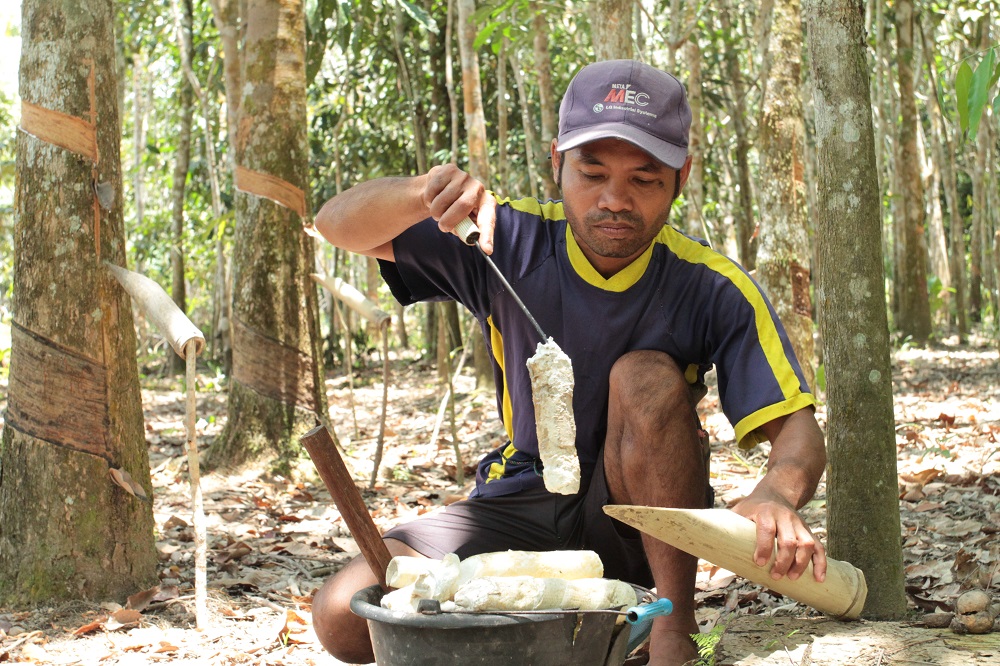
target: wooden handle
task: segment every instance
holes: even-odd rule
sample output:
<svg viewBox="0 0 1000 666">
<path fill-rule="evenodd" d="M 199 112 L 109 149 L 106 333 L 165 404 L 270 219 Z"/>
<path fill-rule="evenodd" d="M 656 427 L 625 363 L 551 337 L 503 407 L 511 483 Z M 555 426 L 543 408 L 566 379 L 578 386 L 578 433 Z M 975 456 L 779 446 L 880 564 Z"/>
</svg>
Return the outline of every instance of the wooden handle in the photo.
<svg viewBox="0 0 1000 666">
<path fill-rule="evenodd" d="M 453 233 L 459 237 L 464 243 L 471 246 L 476 244 L 479 239 L 480 235 L 479 229 L 476 225 L 470 218 L 466 218 L 453 229 Z"/>
<path fill-rule="evenodd" d="M 388 590 L 385 575 L 391 556 L 364 503 L 363 499 L 341 457 L 334 442 L 325 426 L 321 425 L 314 428 L 304 435 L 301 440 L 353 536 L 359 545 L 362 554 L 383 589 Z"/>
</svg>

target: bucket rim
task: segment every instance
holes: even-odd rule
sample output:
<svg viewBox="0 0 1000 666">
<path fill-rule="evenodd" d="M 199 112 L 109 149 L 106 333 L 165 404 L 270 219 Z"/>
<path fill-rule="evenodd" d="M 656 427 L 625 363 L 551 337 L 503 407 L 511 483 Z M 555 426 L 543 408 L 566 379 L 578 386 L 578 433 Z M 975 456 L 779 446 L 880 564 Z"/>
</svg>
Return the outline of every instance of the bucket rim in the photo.
<svg viewBox="0 0 1000 666">
<path fill-rule="evenodd" d="M 532 614 L 519 614 L 507 612 L 496 614 L 485 612 L 481 614 L 454 614 L 444 613 L 437 615 L 426 615 L 401 611 L 395 611 L 381 607 L 378 602 L 385 591 L 377 584 L 362 589 L 353 595 L 350 604 L 351 612 L 367 620 L 394 625 L 427 628 L 463 628 L 492 627 L 522 624 L 532 622 L 559 622 L 570 616 L 576 616 L 577 612 L 570 610 L 565 612 L 540 615 Z"/>
</svg>

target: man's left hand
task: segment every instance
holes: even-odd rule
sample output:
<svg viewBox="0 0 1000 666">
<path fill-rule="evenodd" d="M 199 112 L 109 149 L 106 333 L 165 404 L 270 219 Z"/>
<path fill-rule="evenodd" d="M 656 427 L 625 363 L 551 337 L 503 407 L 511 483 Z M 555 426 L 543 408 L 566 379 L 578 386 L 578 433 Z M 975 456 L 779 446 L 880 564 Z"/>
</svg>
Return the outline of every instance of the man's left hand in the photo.
<svg viewBox="0 0 1000 666">
<path fill-rule="evenodd" d="M 777 580 L 786 575 L 791 580 L 796 580 L 805 572 L 810 560 L 813 564 L 813 574 L 816 581 L 821 582 L 825 580 L 827 564 L 824 546 L 812 533 L 795 509 L 779 496 L 767 496 L 756 491 L 733 507 L 734 512 L 753 521 L 757 527 L 756 533 L 757 537 L 754 559 L 757 566 L 764 566 L 770 558 L 777 540 L 777 556 L 771 570 L 771 578 Z"/>
</svg>

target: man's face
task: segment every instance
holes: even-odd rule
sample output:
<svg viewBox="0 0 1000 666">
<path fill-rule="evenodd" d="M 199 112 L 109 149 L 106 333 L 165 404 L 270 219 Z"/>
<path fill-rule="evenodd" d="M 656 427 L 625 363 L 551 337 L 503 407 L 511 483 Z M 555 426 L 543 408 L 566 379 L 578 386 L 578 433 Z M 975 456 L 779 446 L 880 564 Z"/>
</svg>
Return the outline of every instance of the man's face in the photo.
<svg viewBox="0 0 1000 666">
<path fill-rule="evenodd" d="M 564 211 L 577 243 L 597 271 L 607 278 L 624 268 L 645 251 L 666 222 L 679 180 L 677 171 L 661 163 L 639 148 L 627 142 L 609 138 L 589 143 L 561 154 L 553 151 L 554 165 L 558 174 L 560 166 Z"/>
</svg>

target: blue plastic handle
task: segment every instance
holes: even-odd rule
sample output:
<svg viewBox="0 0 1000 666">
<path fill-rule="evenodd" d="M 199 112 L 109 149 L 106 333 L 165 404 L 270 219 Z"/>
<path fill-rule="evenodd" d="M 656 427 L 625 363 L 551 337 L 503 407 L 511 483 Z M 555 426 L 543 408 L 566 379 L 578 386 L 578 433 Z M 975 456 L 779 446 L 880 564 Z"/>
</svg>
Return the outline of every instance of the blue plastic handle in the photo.
<svg viewBox="0 0 1000 666">
<path fill-rule="evenodd" d="M 666 598 L 660 598 L 653 602 L 633 607 L 627 610 L 626 615 L 627 622 L 634 625 L 656 617 L 668 615 L 672 612 L 673 608 L 672 602 Z"/>
</svg>

